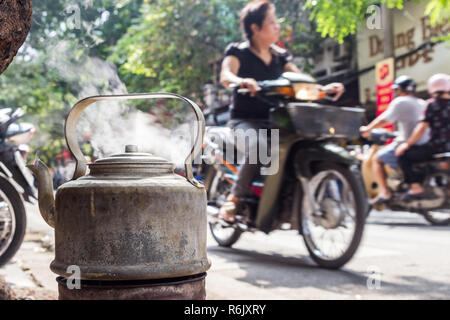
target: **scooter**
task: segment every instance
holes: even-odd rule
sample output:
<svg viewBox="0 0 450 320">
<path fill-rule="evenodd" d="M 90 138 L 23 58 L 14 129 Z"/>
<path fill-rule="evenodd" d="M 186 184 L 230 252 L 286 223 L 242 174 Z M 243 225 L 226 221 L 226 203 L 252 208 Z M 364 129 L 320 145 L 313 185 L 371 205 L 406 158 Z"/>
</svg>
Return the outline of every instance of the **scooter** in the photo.
<svg viewBox="0 0 450 320">
<path fill-rule="evenodd" d="M 387 178 L 387 183 L 392 193 L 392 197 L 389 202 L 383 204 L 373 205 L 374 209 L 380 211 L 386 208 L 395 211 L 406 211 L 422 215 L 427 221 L 433 225 L 443 226 L 450 225 L 450 170 L 447 168 L 450 163 L 450 153 L 435 154 L 432 160 L 422 163 L 416 164 L 427 173 L 423 185 L 426 196 L 422 199 L 407 202 L 401 201 L 401 196 L 407 192 L 409 186 L 403 182 L 403 175 L 401 170 L 395 170 L 385 165 L 385 170 Z M 372 146 L 368 150 L 363 156 L 361 167 L 362 174 L 367 194 L 372 199 L 378 195 L 379 189 L 372 169 L 374 157 L 378 150 L 390 140 L 395 138 L 396 134 L 385 129 L 373 129 L 368 139 L 372 142 Z"/>
<path fill-rule="evenodd" d="M 27 150 L 28 152 L 27 144 L 36 131 L 34 126 L 29 123 L 17 123 L 17 120 L 21 118 L 24 114 L 23 109 L 16 109 L 13 113 L 11 108 L 0 109 L 0 266 L 9 261 L 15 254 L 22 244 L 26 229 L 26 213 L 24 204 L 24 200 L 34 204 L 37 199 L 37 193 L 34 184 L 34 179 L 25 165 Z"/>
<path fill-rule="evenodd" d="M 322 87 L 311 77 L 294 73 L 284 73 L 280 79 L 260 82 L 261 91 L 256 95 L 261 99 L 273 101 L 273 107 L 270 113 L 270 121 L 279 131 L 279 144 L 274 156 L 280 167 L 274 174 L 257 177 L 251 187 L 251 196 L 241 200 L 238 209 L 237 223 L 230 224 L 219 217 L 219 211 L 236 179 L 238 164 L 227 161 L 229 152 L 236 153 L 238 159 L 240 151 L 235 148 L 224 150 L 223 146 L 234 143 L 233 134 L 228 127 L 207 127 L 204 141 L 203 164 L 198 173 L 203 179 L 208 195 L 208 219 L 212 235 L 220 246 L 231 247 L 240 237 L 243 232 L 263 231 L 267 234 L 274 230 L 298 230 L 303 237 L 310 256 L 319 266 L 333 269 L 340 268 L 352 258 L 360 243 L 363 233 L 368 206 L 362 180 L 357 167 L 357 160 L 336 143 L 359 136 L 358 130 L 363 121 L 364 110 L 355 108 L 337 107 L 315 102 L 326 97 Z M 246 89 L 237 89 L 239 94 L 246 94 Z"/>
</svg>

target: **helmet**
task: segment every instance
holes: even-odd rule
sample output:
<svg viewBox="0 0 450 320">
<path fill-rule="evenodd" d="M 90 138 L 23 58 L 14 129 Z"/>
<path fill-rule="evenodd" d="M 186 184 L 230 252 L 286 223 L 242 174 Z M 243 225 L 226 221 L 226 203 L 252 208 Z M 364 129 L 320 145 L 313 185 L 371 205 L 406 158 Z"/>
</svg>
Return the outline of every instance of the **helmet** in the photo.
<svg viewBox="0 0 450 320">
<path fill-rule="evenodd" d="M 393 86 L 392 84 L 392 89 L 394 89 L 394 90 L 399 88 L 406 92 L 414 92 L 416 87 L 416 85 L 415 81 L 411 78 L 405 75 L 402 75 L 395 79 Z"/>
<path fill-rule="evenodd" d="M 433 95 L 438 92 L 450 92 L 450 76 L 446 74 L 441 73 L 437 74 L 436 74 L 429 78 L 428 83 L 428 91 L 430 95 Z"/>
</svg>

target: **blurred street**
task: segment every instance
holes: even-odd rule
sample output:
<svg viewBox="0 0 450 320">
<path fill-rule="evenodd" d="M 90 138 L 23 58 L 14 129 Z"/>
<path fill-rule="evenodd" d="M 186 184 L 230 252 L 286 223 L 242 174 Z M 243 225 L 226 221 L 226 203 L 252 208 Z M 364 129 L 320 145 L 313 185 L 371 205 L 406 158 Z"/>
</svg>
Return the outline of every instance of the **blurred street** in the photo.
<svg viewBox="0 0 450 320">
<path fill-rule="evenodd" d="M 108 297 L 204 297 L 204 272 L 208 265 L 205 253 L 204 194 L 198 180 L 204 184 L 208 204 L 218 207 L 221 219 L 228 220 L 238 213 L 251 218 L 260 229 L 269 230 L 272 222 L 304 222 L 304 233 L 316 239 L 307 242 L 313 256 L 329 257 L 328 265 L 347 263 L 338 270 L 321 269 L 312 259 L 298 230 L 244 233 L 232 248 L 220 247 L 208 229 L 207 255 L 212 264 L 206 279 L 206 300 L 386 299 L 424 300 L 450 300 L 450 226 L 432 226 L 423 216 L 405 211 L 448 213 L 450 161 L 450 0 L 342 1 L 335 7 L 327 0 L 212 1 L 82 0 L 0 0 L 0 262 L 10 261 L 0 267 L 0 300 L 58 299 L 57 275 L 49 270 L 55 254 L 55 232 L 42 218 L 37 204 L 26 203 L 27 226 L 25 238 L 23 199 L 35 198 L 34 186 L 38 188 L 43 216 L 58 232 L 58 259 L 54 269 L 74 275 L 61 284 L 61 297 Z M 70 279 L 80 280 L 80 263 L 87 278 L 100 280 L 92 290 L 71 290 Z M 390 210 L 372 211 L 361 234 L 365 203 L 370 199 L 373 207 L 384 206 Z M 310 210 L 311 229 L 299 215 L 300 210 Z M 133 282 L 151 275 L 178 279 Z M 447 223 L 430 215 L 426 217 L 436 225 Z M 237 239 L 232 236 L 219 242 L 230 243 Z M 348 261 L 354 251 L 363 233 L 357 253 Z"/>
<path fill-rule="evenodd" d="M 285 300 L 296 299 L 450 299 L 450 254 L 450 227 L 432 227 L 420 216 L 414 214 L 372 211 L 367 224 L 363 241 L 355 257 L 339 271 L 331 271 L 318 268 L 310 258 L 300 236 L 294 231 L 277 231 L 267 236 L 262 233 L 244 234 L 232 249 L 219 247 L 209 233 L 208 242 L 208 254 L 213 264 L 206 279 L 207 299 L 281 299 Z M 38 212 L 37 207 L 28 206 L 28 232 L 24 243 L 12 262 L 0 269 L 0 273 L 15 288 L 32 288 L 46 291 L 44 298 L 53 299 L 57 297 L 56 275 L 50 271 L 49 265 L 53 258 L 53 230 L 44 223 Z"/>
<path fill-rule="evenodd" d="M 301 238 L 295 231 L 278 231 L 268 236 L 261 233 L 255 234 L 245 234 L 235 245 L 233 249 L 219 248 L 212 238 L 209 243 L 209 256 L 213 263 L 208 276 L 207 288 L 209 293 L 209 299 L 340 299 L 450 299 L 450 293 L 450 255 L 447 254 L 450 247 L 449 227 L 440 228 L 429 226 L 421 216 L 406 213 L 380 212 L 372 211 L 361 246 L 354 258 L 340 270 L 334 271 L 319 269 L 310 258 Z M 367 284 L 373 284 L 372 277 L 380 280 L 379 289 L 369 289 Z"/>
</svg>

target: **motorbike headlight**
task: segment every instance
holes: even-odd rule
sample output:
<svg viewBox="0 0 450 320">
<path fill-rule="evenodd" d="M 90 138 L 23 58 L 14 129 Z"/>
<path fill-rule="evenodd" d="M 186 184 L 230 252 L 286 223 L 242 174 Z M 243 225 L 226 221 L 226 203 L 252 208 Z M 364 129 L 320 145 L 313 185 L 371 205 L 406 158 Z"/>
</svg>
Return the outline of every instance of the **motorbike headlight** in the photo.
<svg viewBox="0 0 450 320">
<path fill-rule="evenodd" d="M 293 84 L 293 86 L 295 94 L 295 98 L 298 100 L 313 101 L 318 100 L 324 98 L 326 94 L 325 91 L 321 91 L 321 85 L 313 83 L 300 83 L 296 84 Z"/>
<path fill-rule="evenodd" d="M 292 87 L 290 86 L 279 86 L 281 87 L 276 87 L 276 92 L 281 95 L 283 96 L 290 97 L 294 97 L 295 95 L 295 93 Z"/>
</svg>

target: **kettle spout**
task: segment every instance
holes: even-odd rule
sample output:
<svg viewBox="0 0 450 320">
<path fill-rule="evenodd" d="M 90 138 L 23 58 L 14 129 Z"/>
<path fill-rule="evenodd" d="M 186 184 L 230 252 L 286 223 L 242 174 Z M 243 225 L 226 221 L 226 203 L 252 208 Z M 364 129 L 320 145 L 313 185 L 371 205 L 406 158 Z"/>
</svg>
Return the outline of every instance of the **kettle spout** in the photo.
<svg viewBox="0 0 450 320">
<path fill-rule="evenodd" d="M 34 164 L 26 166 L 31 170 L 35 176 L 37 181 L 38 189 L 38 201 L 40 212 L 43 218 L 47 224 L 54 228 L 55 226 L 55 200 L 53 192 L 53 182 L 48 168 L 40 159 L 36 159 Z"/>
</svg>

